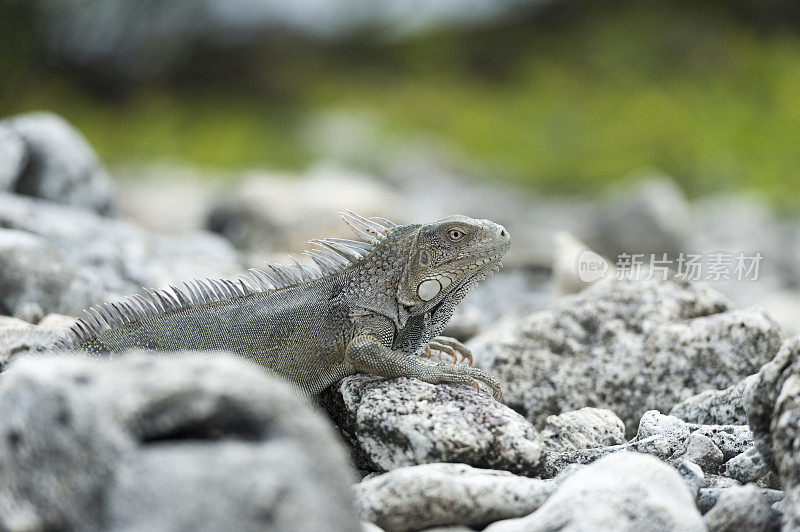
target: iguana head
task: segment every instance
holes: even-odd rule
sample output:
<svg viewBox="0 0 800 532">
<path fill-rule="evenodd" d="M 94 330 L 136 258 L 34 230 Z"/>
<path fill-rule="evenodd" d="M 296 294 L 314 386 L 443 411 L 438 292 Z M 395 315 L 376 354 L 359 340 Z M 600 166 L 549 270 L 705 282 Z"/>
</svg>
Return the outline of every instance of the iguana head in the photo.
<svg viewBox="0 0 800 532">
<path fill-rule="evenodd" d="M 420 315 L 433 310 L 450 296 L 457 294 L 461 297 L 476 283 L 500 268 L 502 256 L 510 249 L 510 235 L 503 226 L 488 220 L 475 219 L 459 215 L 453 215 L 432 223 L 421 225 L 413 241 L 409 259 L 398 287 L 398 300 L 407 310 L 411 316 Z"/>
</svg>

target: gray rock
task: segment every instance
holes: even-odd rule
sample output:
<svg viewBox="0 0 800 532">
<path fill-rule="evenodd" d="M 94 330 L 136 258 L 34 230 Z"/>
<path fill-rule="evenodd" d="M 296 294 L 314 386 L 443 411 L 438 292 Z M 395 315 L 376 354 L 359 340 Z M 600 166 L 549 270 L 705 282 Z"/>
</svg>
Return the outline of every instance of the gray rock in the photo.
<svg viewBox="0 0 800 532">
<path fill-rule="evenodd" d="M 349 484 L 353 480 L 344 452 L 328 423 L 281 381 L 229 354 L 187 353 L 155 358 L 143 353 L 117 360 L 94 360 L 63 355 L 28 357 L 16 361 L 4 374 L 0 390 L 0 430 L 4 443 L 0 448 L 0 529 L 26 529 L 139 530 L 149 529 L 262 530 L 267 526 L 290 530 L 328 529 L 358 530 Z"/>
<path fill-rule="evenodd" d="M 751 484 L 746 486 L 725 489 L 715 504 L 705 515 L 703 520 L 710 532 L 731 532 L 744 530 L 775 531 L 780 530 L 780 514 L 772 509 L 759 488 Z"/>
<path fill-rule="evenodd" d="M 548 416 L 540 435 L 547 451 L 552 452 L 562 452 L 625 444 L 625 425 L 612 411 L 588 407 L 554 416 Z"/>
<path fill-rule="evenodd" d="M 701 483 L 701 488 L 727 488 L 739 486 L 741 485 L 740 481 L 718 474 L 707 473 L 704 477 L 703 481 Z"/>
<path fill-rule="evenodd" d="M 669 459 L 685 449 L 685 443 L 690 433 L 688 426 L 677 418 L 663 415 L 655 411 L 649 411 L 642 417 L 636 437 L 627 443 L 606 446 L 563 451 L 550 450 L 544 458 L 540 473 L 541 478 L 551 478 L 561 474 L 571 466 L 577 464 L 590 464 L 605 456 L 616 453 L 631 451 L 655 455 L 663 460 Z M 546 431 L 542 431 L 542 436 L 546 437 Z"/>
<path fill-rule="evenodd" d="M 684 460 L 675 464 L 675 467 L 692 493 L 695 497 L 698 495 L 699 491 L 702 486 L 705 479 L 705 475 L 701 467 L 695 463 Z"/>
<path fill-rule="evenodd" d="M 105 294 L 104 285 L 98 277 L 74 264 L 59 249 L 42 237 L 21 231 L 0 229 L 0 313 L 11 315 L 37 314 L 29 309 L 34 304 L 39 312 L 52 312 L 74 314 L 100 300 Z"/>
<path fill-rule="evenodd" d="M 601 458 L 611 454 L 642 449 L 649 450 L 648 446 L 655 440 L 662 438 L 658 436 L 645 439 L 641 442 L 637 441 L 632 441 L 624 444 L 604 447 L 558 452 L 548 452 L 545 456 L 539 474 L 540 478 L 545 478 L 547 479 L 562 475 L 574 468 L 593 463 Z"/>
<path fill-rule="evenodd" d="M 33 113 L 10 118 L 0 122 L 0 129 L 9 128 L 24 144 L 24 167 L 13 180 L 13 190 L 19 193 L 93 210 L 102 214 L 108 214 L 113 211 L 113 192 L 109 176 L 89 144 L 80 133 L 60 117 L 51 113 Z M 17 154 L 16 159 L 22 157 Z"/>
<path fill-rule="evenodd" d="M 767 464 L 776 470 L 780 484 L 786 489 L 787 494 L 783 525 L 787 529 L 800 529 L 800 459 L 797 452 L 800 441 L 800 359 L 800 337 L 786 341 L 774 359 L 760 369 L 754 384 L 745 391 L 745 406 L 749 422 L 755 437 L 759 452 Z"/>
<path fill-rule="evenodd" d="M 409 378 L 386 379 L 361 374 L 347 377 L 324 392 L 321 399 L 350 444 L 358 467 L 379 471 L 387 471 L 401 467 L 436 462 L 456 462 L 489 469 L 500 469 L 530 476 L 535 475 L 543 457 L 543 446 L 535 429 L 522 416 L 489 396 L 469 386 L 449 385 L 433 385 Z"/>
<path fill-rule="evenodd" d="M 364 216 L 381 216 L 402 223 L 408 223 L 404 200 L 389 188 L 365 176 L 333 167 L 317 167 L 304 176 L 292 176 L 263 174 L 249 176 L 233 190 L 216 201 L 208 215 L 207 226 L 211 231 L 223 235 L 239 249 L 255 253 L 273 252 L 277 250 L 300 252 L 308 247 L 309 238 L 337 237 L 352 238 L 352 233 L 335 213 L 349 208 Z"/>
<path fill-rule="evenodd" d="M 781 218 L 765 198 L 753 193 L 736 193 L 732 194 L 721 194 L 699 199 L 692 206 L 695 226 L 688 249 L 730 253 L 734 256 L 741 252 L 750 253 L 757 251 L 764 257 L 759 266 L 758 279 L 743 282 L 734 278 L 714 282 L 715 288 L 725 293 L 740 306 L 761 305 L 777 318 L 787 319 L 797 312 L 771 296 L 785 292 L 787 288 L 799 286 L 800 276 L 800 261 L 798 261 L 800 226 L 797 221 L 790 218 Z M 791 334 L 796 324 L 785 330 Z M 711 258 L 709 253 L 705 259 Z M 796 300 L 792 306 L 796 307 Z"/>
<path fill-rule="evenodd" d="M 25 144 L 18 134 L 11 128 L 7 122 L 0 122 L 0 191 L 13 191 L 18 180 L 23 172 L 27 159 L 27 154 Z"/>
<path fill-rule="evenodd" d="M 754 445 L 743 452 L 729 459 L 723 466 L 722 474 L 743 483 L 754 482 L 771 473 L 771 471 Z"/>
<path fill-rule="evenodd" d="M 672 461 L 678 463 L 686 461 L 696 464 L 701 467 L 704 472 L 716 473 L 724 459 L 722 451 L 715 445 L 711 439 L 697 432 L 692 432 L 686 440 L 684 449 L 677 454 L 673 456 Z"/>
<path fill-rule="evenodd" d="M 399 468 L 363 481 L 355 487 L 356 507 L 361 519 L 372 522 L 387 531 L 402 531 L 419 530 L 434 526 L 461 525 L 480 527 L 497 520 L 528 515 L 540 507 L 556 488 L 555 482 L 517 476 L 508 472 L 476 469 L 466 465 L 437 463 Z"/>
<path fill-rule="evenodd" d="M 642 443 L 636 448 L 641 452 L 654 455 L 662 459 L 666 459 L 683 450 L 690 431 L 687 425 L 681 420 L 672 416 L 666 416 L 656 411 L 648 411 L 641 418 L 635 439 Z"/>
<path fill-rule="evenodd" d="M 117 197 L 123 199 L 118 204 L 119 216 L 132 221 L 146 229 L 166 234 L 182 234 L 203 229 L 208 211 L 212 201 L 220 196 L 221 191 L 231 187 L 230 183 L 236 178 L 228 171 L 216 171 L 160 162 L 156 163 L 123 166 L 115 165 L 115 187 L 117 191 Z"/>
<path fill-rule="evenodd" d="M 549 415 L 586 406 L 606 408 L 616 412 L 631 432 L 645 410 L 667 411 L 680 400 L 704 389 L 728 387 L 756 371 L 777 350 L 780 340 L 779 329 L 762 310 L 732 310 L 724 297 L 703 284 L 693 284 L 673 278 L 667 281 L 613 281 L 594 284 L 577 295 L 561 299 L 549 310 L 505 323 L 474 339 L 469 344 L 476 356 L 476 365 L 497 375 L 504 384 L 504 401 L 518 411 L 524 412 L 537 426 Z"/>
<path fill-rule="evenodd" d="M 749 425 L 752 430 L 758 450 L 768 466 L 778 471 L 782 481 L 786 481 L 790 485 L 794 485 L 800 477 L 800 469 L 793 467 L 792 451 L 792 440 L 800 413 L 800 409 L 793 410 L 792 397 L 800 366 L 800 336 L 784 342 L 780 349 L 773 359 L 762 367 L 744 393 L 744 403 Z M 785 393 L 782 388 L 789 382 Z M 779 395 L 781 400 L 781 409 L 778 405 Z M 775 435 L 781 436 L 776 440 Z M 781 418 L 782 413 L 786 414 Z"/>
<path fill-rule="evenodd" d="M 16 318 L 4 316 L 0 316 L 0 372 L 2 372 L 13 357 L 28 354 L 44 347 L 52 346 L 69 324 L 73 323 L 74 319 L 64 316 L 54 314 L 46 316 L 37 326 Z"/>
<path fill-rule="evenodd" d="M 745 379 L 723 390 L 708 390 L 687 398 L 672 407 L 669 414 L 680 418 L 688 423 L 694 423 L 706 425 L 746 425 L 747 421 L 742 398 L 746 386 L 755 376 L 750 376 Z"/>
<path fill-rule="evenodd" d="M 739 484 L 726 487 L 700 488 L 697 498 L 697 506 L 702 514 L 706 514 L 728 490 L 741 488 Z M 762 496 L 766 501 L 768 505 L 772 506 L 783 501 L 785 496 L 784 492 L 776 489 L 757 488 Z"/>
<path fill-rule="evenodd" d="M 130 223 L 103 217 L 89 211 L 13 194 L 0 193 L 0 227 L 31 233 L 46 240 L 83 273 L 99 278 L 106 292 L 123 296 L 139 290 L 144 286 L 160 288 L 196 277 L 231 276 L 242 271 L 241 258 L 227 241 L 211 233 L 192 233 L 170 236 L 147 232 Z"/>
<path fill-rule="evenodd" d="M 479 334 L 494 328 L 498 321 L 545 309 L 552 303 L 553 298 L 549 273 L 537 269 L 505 266 L 503 270 L 493 276 L 490 282 L 479 283 L 462 303 L 458 305 L 454 314 L 443 334 L 466 341 Z"/>
<path fill-rule="evenodd" d="M 736 425 L 702 425 L 688 424 L 693 433 L 701 434 L 711 439 L 716 446 L 722 451 L 724 459 L 727 460 L 745 451 L 754 445 L 754 441 L 752 431 L 748 426 Z"/>
<path fill-rule="evenodd" d="M 665 253 L 673 257 L 686 249 L 690 231 L 690 213 L 689 206 L 681 190 L 671 179 L 661 176 L 653 176 L 610 190 L 606 199 L 598 205 L 592 220 L 578 236 L 593 249 L 615 262 L 620 253 L 641 253 L 649 257 L 653 253 L 658 259 Z"/>
<path fill-rule="evenodd" d="M 672 468 L 652 457 L 635 453 L 619 453 L 604 458 L 578 471 L 567 478 L 541 508 L 527 517 L 497 522 L 486 528 L 486 532 L 507 532 L 529 530 L 545 531 L 568 530 L 636 530 L 669 531 L 673 530 L 700 531 L 705 530 L 702 519 L 695 507 L 694 498 L 678 473 Z"/>
</svg>

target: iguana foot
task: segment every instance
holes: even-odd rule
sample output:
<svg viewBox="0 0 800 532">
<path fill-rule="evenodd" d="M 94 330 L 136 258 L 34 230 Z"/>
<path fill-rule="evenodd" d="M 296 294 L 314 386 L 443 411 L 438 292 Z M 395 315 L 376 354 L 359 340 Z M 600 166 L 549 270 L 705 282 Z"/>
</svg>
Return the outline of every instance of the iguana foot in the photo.
<svg viewBox="0 0 800 532">
<path fill-rule="evenodd" d="M 502 397 L 500 382 L 494 376 L 487 372 L 480 369 L 468 366 L 445 364 L 440 364 L 431 367 L 427 375 L 421 376 L 422 380 L 436 384 L 441 383 L 451 383 L 470 384 L 480 391 L 480 382 L 492 389 L 492 396 Z"/>
<path fill-rule="evenodd" d="M 361 335 L 350 341 L 346 350 L 346 360 L 357 371 L 368 373 L 385 377 L 409 377 L 416 378 L 432 384 L 448 383 L 473 385 L 482 383 L 490 387 L 493 392 L 493 396 L 500 393 L 500 383 L 494 376 L 485 371 L 471 366 L 440 363 L 422 362 L 418 357 L 410 357 L 384 346 L 377 337 L 370 335 Z"/>
<path fill-rule="evenodd" d="M 428 342 L 428 346 L 426 348 L 426 353 L 429 357 L 430 349 L 434 349 L 440 351 L 450 354 L 453 358 L 454 364 L 458 362 L 457 355 L 461 356 L 461 362 L 468 361 L 468 365 L 472 366 L 473 360 L 473 356 L 471 350 L 462 343 L 454 338 L 443 336 L 437 336 Z"/>
</svg>

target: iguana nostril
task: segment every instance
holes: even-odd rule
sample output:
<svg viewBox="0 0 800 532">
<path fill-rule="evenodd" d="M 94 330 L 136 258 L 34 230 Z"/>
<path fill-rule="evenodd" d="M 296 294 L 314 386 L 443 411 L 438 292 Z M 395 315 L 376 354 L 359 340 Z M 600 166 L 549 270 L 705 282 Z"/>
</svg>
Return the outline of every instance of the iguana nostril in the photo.
<svg viewBox="0 0 800 532">
<path fill-rule="evenodd" d="M 508 235 L 505 229 L 503 228 L 501 228 L 500 233 L 499 233 L 501 237 L 507 237 Z"/>
</svg>

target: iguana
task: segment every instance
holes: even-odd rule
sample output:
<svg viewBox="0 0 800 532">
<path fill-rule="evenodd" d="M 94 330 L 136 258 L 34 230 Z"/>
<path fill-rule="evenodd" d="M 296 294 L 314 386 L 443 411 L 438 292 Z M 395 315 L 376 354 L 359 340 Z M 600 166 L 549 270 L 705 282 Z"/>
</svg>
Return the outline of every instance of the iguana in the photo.
<svg viewBox="0 0 800 532">
<path fill-rule="evenodd" d="M 57 343 L 57 348 L 79 350 L 100 356 L 136 347 L 154 350 L 226 350 L 245 357 L 289 379 L 305 394 L 314 396 L 347 375 L 361 372 L 386 377 L 414 377 L 430 383 L 464 383 L 479 387 L 480 380 L 499 395 L 500 383 L 491 374 L 471 366 L 472 356 L 467 348 L 455 339 L 439 336 L 458 304 L 478 282 L 501 267 L 501 258 L 510 248 L 510 236 L 503 227 L 493 222 L 454 215 L 429 224 L 398 225 L 384 218 L 364 218 L 350 211 L 340 214 L 360 240 L 330 238 L 310 241 L 318 247 L 306 252 L 317 267 L 294 262 L 292 267 L 268 264 L 266 270 L 252 269 L 236 281 L 221 279 L 194 280 L 168 290 L 146 290 L 147 296 L 138 295 L 91 307 Z M 435 364 L 421 357 L 432 349 L 450 354 L 455 364 Z M 469 365 L 457 364 L 457 355 L 468 361 Z"/>
</svg>

